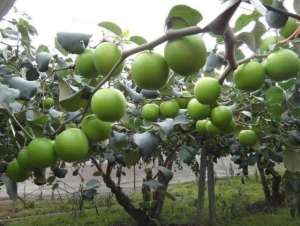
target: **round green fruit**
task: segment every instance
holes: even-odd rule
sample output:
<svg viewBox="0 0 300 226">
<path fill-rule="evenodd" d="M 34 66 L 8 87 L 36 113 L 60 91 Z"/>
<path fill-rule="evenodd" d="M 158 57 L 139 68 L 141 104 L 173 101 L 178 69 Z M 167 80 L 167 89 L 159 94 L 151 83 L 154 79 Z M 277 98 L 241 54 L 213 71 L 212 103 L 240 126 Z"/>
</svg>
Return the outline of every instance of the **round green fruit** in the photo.
<svg viewBox="0 0 300 226">
<path fill-rule="evenodd" d="M 61 132 L 57 137 L 56 135 L 55 143 L 54 147 L 57 155 L 59 157 L 63 160 L 68 162 L 81 161 L 83 160 L 87 157 L 89 149 L 89 145 L 87 136 L 79 129 L 77 128 L 71 128 Z"/>
<path fill-rule="evenodd" d="M 207 132 L 206 127 L 206 123 L 207 125 L 208 120 L 204 119 L 206 120 L 198 120 L 196 123 L 196 131 L 200 133 L 201 134 L 205 134 Z"/>
<path fill-rule="evenodd" d="M 290 17 L 286 23 L 285 26 L 283 26 L 280 30 L 280 35 L 286 38 L 287 38 L 295 32 L 298 27 L 298 25 L 295 19 Z"/>
<path fill-rule="evenodd" d="M 16 182 L 21 182 L 25 181 L 29 176 L 30 178 L 31 173 L 20 167 L 17 160 L 15 159 L 9 163 L 6 170 L 6 175 L 12 180 Z"/>
<path fill-rule="evenodd" d="M 34 138 L 29 144 L 27 148 L 28 156 L 30 160 L 30 165 L 34 168 L 45 168 L 54 165 L 54 164 L 56 160 L 56 154 L 55 154 L 53 142 L 49 139 L 45 138 Z"/>
<path fill-rule="evenodd" d="M 287 80 L 291 78 L 296 77 L 298 73 L 300 68 L 298 55 L 292 51 L 288 49 L 281 49 L 269 55 L 267 58 L 265 66 L 266 70 L 267 73 L 270 78 L 275 81 L 282 81 Z"/>
<path fill-rule="evenodd" d="M 105 88 L 98 90 L 93 96 L 91 100 L 91 107 L 92 111 L 100 120 L 105 121 L 112 122 L 120 120 L 122 118 L 126 111 L 126 100 L 124 96 L 119 90 L 112 88 Z"/>
<path fill-rule="evenodd" d="M 273 49 L 276 44 L 277 44 L 280 39 L 281 38 L 279 38 L 275 36 L 269 36 L 263 39 L 262 40 L 260 44 L 259 48 L 261 52 L 268 52 Z"/>
<path fill-rule="evenodd" d="M 215 136 L 219 134 L 220 132 L 220 130 L 215 126 L 214 126 L 212 122 L 208 120 L 206 124 L 206 130 L 207 134 L 211 136 Z"/>
<path fill-rule="evenodd" d="M 229 126 L 232 121 L 233 115 L 233 114 L 230 108 L 225 106 L 218 106 L 214 108 L 213 107 L 211 114 L 211 120 L 214 125 L 220 128 L 225 128 Z"/>
<path fill-rule="evenodd" d="M 91 78 L 97 76 L 97 74 L 98 74 L 94 64 L 94 53 L 92 50 L 88 49 L 78 56 L 75 62 L 75 71 L 80 75 L 87 78 Z"/>
<path fill-rule="evenodd" d="M 53 98 L 51 97 L 45 97 L 43 100 L 42 104 L 43 108 L 49 109 L 54 106 L 54 102 L 55 103 Z"/>
<path fill-rule="evenodd" d="M 168 65 L 163 57 L 159 54 L 151 52 L 143 52 L 138 55 L 134 60 L 131 67 L 131 75 L 133 80 L 139 88 L 146 89 L 150 89 L 154 90 L 159 89 L 164 86 L 168 79 L 169 73 L 169 69 Z"/>
<path fill-rule="evenodd" d="M 207 53 L 205 45 L 203 41 L 199 36 L 194 35 L 192 36 L 188 36 L 175 40 L 169 41 L 165 47 L 164 51 L 164 55 L 166 60 L 172 70 L 173 69 L 177 73 L 184 76 L 194 74 L 198 72 L 204 65 L 206 61 Z"/>
<path fill-rule="evenodd" d="M 121 57 L 121 51 L 116 44 L 108 42 L 104 42 L 97 47 L 94 52 L 94 65 L 98 73 L 102 74 L 103 75 L 107 75 L 118 61 Z M 116 70 L 113 75 L 117 75 L 120 74 L 123 68 L 123 62 Z"/>
<path fill-rule="evenodd" d="M 170 101 L 165 101 L 160 104 L 160 111 L 161 115 L 167 118 L 172 118 L 176 116 L 177 116 L 178 113 L 180 108 L 177 102 L 175 101 L 177 100 L 168 100 Z"/>
<path fill-rule="evenodd" d="M 26 170 L 31 170 L 33 168 L 31 164 L 31 161 L 28 154 L 28 150 L 25 148 L 23 149 L 18 153 L 17 160 L 20 167 Z"/>
<path fill-rule="evenodd" d="M 256 144 L 257 140 L 257 136 L 255 132 L 252 130 L 242 130 L 241 132 L 240 130 L 239 137 L 239 142 L 243 145 L 251 146 Z"/>
<path fill-rule="evenodd" d="M 54 106 L 55 101 L 54 100 L 52 97 L 44 97 L 42 103 L 43 108 L 49 109 Z"/>
<path fill-rule="evenodd" d="M 265 70 L 263 66 L 259 63 L 254 61 L 248 63 L 240 65 L 234 72 L 234 81 L 236 85 L 237 88 L 246 91 L 254 91 L 258 89 L 263 85 L 265 77 Z"/>
<path fill-rule="evenodd" d="M 205 104 L 215 104 L 215 103 L 221 92 L 221 86 L 218 81 L 217 79 L 209 77 L 205 77 L 200 79 L 199 79 L 195 85 L 194 89 L 194 93 L 196 98 L 200 103 Z"/>
<path fill-rule="evenodd" d="M 89 140 L 94 142 L 101 141 L 107 139 L 111 136 L 112 130 L 112 126 L 110 122 L 105 122 L 100 120 L 93 114 L 85 117 L 81 123 L 81 128 Z"/>
<path fill-rule="evenodd" d="M 209 105 L 206 105 L 198 102 L 197 99 L 194 98 L 190 100 L 187 107 L 189 115 L 194 119 L 204 119 L 208 117 L 209 117 L 210 113 L 210 109 L 211 110 Z"/>
<path fill-rule="evenodd" d="M 158 105 L 156 104 L 150 103 L 152 104 L 145 104 L 142 108 L 142 117 L 146 120 L 150 121 L 154 121 L 159 118 L 159 113 L 160 109 Z"/>
</svg>

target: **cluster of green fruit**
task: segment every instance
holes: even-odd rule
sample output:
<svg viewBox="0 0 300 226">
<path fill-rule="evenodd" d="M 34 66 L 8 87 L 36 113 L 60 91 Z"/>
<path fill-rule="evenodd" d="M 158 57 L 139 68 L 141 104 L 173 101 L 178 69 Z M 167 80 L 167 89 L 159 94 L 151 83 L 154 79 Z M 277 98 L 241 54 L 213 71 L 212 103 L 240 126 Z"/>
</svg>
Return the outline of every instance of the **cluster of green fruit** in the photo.
<svg viewBox="0 0 300 226">
<path fill-rule="evenodd" d="M 92 110 L 94 114 L 88 115 L 81 121 L 80 128 L 69 128 L 57 135 L 54 141 L 46 138 L 34 138 L 27 147 L 20 151 L 16 159 L 15 159 L 9 163 L 6 172 L 7 176 L 13 180 L 18 182 L 26 180 L 31 174 L 32 170 L 45 168 L 54 166 L 58 158 L 59 159 L 68 162 L 73 162 L 85 160 L 88 156 L 89 150 L 89 142 L 97 142 L 110 138 L 112 131 L 112 122 L 120 119 L 124 115 L 126 108 L 126 102 L 125 98 L 121 92 L 112 88 L 108 88 L 106 89 L 102 89 L 96 92 L 92 99 Z"/>
<path fill-rule="evenodd" d="M 249 62 L 241 65 L 234 71 L 234 80 L 237 88 L 246 91 L 254 91 L 258 89 L 263 85 L 266 75 L 273 81 L 284 81 L 293 78 L 297 76 L 300 69 L 300 62 L 299 58 L 296 53 L 291 50 L 287 49 L 280 49 L 270 54 L 262 64 L 258 62 L 254 61 Z"/>
<path fill-rule="evenodd" d="M 204 66 L 207 54 L 203 40 L 197 35 L 185 37 L 168 42 L 164 51 L 164 57 L 159 54 L 152 51 L 147 51 L 140 53 L 135 57 L 131 66 L 131 78 L 139 88 L 146 89 L 157 90 L 164 86 L 168 79 L 169 75 L 169 68 L 170 68 L 177 73 L 184 76 L 196 73 Z M 75 72 L 86 78 L 91 78 L 96 76 L 99 74 L 104 75 L 108 74 L 113 67 L 120 58 L 122 54 L 121 51 L 115 43 L 104 42 L 98 46 L 95 50 L 88 49 L 77 57 L 76 63 Z M 114 75 L 118 74 L 122 71 L 123 65 L 122 63 L 115 72 Z"/>
<path fill-rule="evenodd" d="M 196 129 L 199 133 L 208 135 L 213 136 L 220 134 L 232 133 L 235 127 L 235 123 L 233 118 L 233 114 L 230 108 L 226 106 L 217 106 L 217 100 L 221 92 L 221 86 L 217 80 L 213 78 L 207 77 L 199 79 L 195 85 L 194 90 L 195 98 L 191 99 L 188 104 L 187 108 L 189 114 L 192 119 L 197 120 L 196 125 Z M 252 130 L 243 130 L 239 132 L 238 138 L 241 144 L 251 146 L 257 143 L 257 138 L 256 133 Z"/>
</svg>

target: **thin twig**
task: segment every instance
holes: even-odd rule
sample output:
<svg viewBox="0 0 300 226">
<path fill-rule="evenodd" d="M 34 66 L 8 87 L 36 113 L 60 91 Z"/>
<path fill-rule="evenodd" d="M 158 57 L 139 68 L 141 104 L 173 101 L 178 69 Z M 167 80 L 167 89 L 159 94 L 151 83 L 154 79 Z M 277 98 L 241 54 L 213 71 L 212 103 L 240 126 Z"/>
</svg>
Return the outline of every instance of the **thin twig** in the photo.
<svg viewBox="0 0 300 226">
<path fill-rule="evenodd" d="M 260 58 L 264 58 L 268 56 L 268 54 L 255 54 L 247 58 L 241 60 L 237 62 L 235 66 L 229 65 L 228 65 L 218 79 L 221 85 L 224 81 L 229 74 L 233 71 L 240 65 L 245 63 L 253 59 Z"/>
<path fill-rule="evenodd" d="M 7 111 L 8 115 L 21 129 L 26 136 L 31 140 L 33 139 L 33 137 L 21 124 L 14 115 L 15 114 L 11 113 L 8 109 Z"/>
<path fill-rule="evenodd" d="M 59 133 L 64 129 L 65 125 L 74 120 L 83 114 L 83 112 L 81 112 L 77 114 L 63 122 L 55 131 L 51 136 L 52 137 L 53 137 L 57 134 Z"/>
</svg>

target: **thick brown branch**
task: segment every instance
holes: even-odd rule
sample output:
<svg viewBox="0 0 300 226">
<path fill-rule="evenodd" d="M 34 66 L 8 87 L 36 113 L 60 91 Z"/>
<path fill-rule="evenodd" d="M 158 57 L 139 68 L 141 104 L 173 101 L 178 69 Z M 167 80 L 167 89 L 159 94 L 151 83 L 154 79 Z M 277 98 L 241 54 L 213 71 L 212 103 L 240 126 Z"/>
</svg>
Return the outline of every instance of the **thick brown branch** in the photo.
<svg viewBox="0 0 300 226">
<path fill-rule="evenodd" d="M 146 226 L 156 226 L 156 224 L 142 209 L 138 208 L 135 207 L 131 202 L 130 198 L 122 191 L 121 187 L 117 186 L 113 180 L 111 179 L 110 175 L 104 174 L 102 169 L 95 158 L 91 156 L 91 160 L 95 165 L 101 174 L 104 182 L 107 187 L 110 188 L 111 192 L 115 195 L 117 202 L 125 209 L 128 214 L 136 220 L 139 226 L 145 225 Z M 108 167 L 110 167 L 109 164 Z"/>
</svg>

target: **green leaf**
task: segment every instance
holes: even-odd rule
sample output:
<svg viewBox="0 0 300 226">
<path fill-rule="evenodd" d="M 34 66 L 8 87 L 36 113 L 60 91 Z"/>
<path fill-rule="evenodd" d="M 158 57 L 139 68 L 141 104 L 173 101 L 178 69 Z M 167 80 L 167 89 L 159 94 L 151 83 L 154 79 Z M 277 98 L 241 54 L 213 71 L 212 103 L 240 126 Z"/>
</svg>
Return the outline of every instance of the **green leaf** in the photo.
<svg viewBox="0 0 300 226">
<path fill-rule="evenodd" d="M 200 12 L 195 9 L 190 7 L 186 5 L 175 5 L 170 11 L 168 15 L 166 20 L 166 24 L 168 28 L 176 28 L 176 29 L 185 27 L 197 25 L 202 19 L 202 16 Z"/>
<path fill-rule="evenodd" d="M 108 21 L 105 21 L 100 23 L 99 22 L 98 26 L 102 27 L 108 30 L 121 37 L 122 35 L 122 29 L 116 24 L 112 22 Z"/>
<path fill-rule="evenodd" d="M 133 42 L 138 45 L 141 45 L 147 43 L 147 40 L 141 36 L 131 36 L 129 40 L 132 42 Z"/>
<path fill-rule="evenodd" d="M 90 34 L 76 33 L 71 33 L 61 32 L 56 34 L 56 40 L 64 50 L 70 53 L 77 54 L 81 54 L 85 49 L 88 46 L 91 36 Z"/>
<path fill-rule="evenodd" d="M 84 89 L 78 90 L 80 91 L 75 92 L 65 80 L 60 79 L 59 82 L 59 100 L 60 104 L 64 110 L 71 112 L 76 111 L 81 108 L 85 107 L 88 103 L 88 100 L 83 98 L 83 95 Z"/>
<path fill-rule="evenodd" d="M 239 31 L 248 25 L 250 22 L 258 20 L 258 19 L 261 15 L 256 10 L 251 13 L 252 14 L 246 15 L 248 14 L 243 14 L 236 20 L 234 28 L 234 31 L 237 32 Z"/>
<path fill-rule="evenodd" d="M 251 49 L 254 53 L 256 50 L 256 41 L 254 36 L 255 35 L 250 32 L 244 32 L 240 33 L 237 37 L 237 38 L 240 42 L 241 41 L 249 47 L 249 49 Z"/>
</svg>

